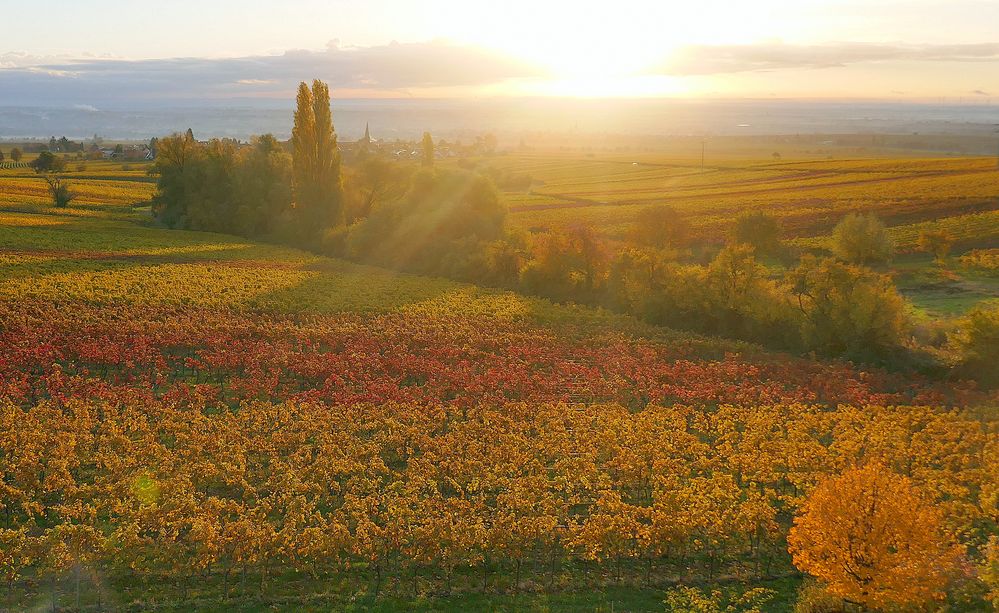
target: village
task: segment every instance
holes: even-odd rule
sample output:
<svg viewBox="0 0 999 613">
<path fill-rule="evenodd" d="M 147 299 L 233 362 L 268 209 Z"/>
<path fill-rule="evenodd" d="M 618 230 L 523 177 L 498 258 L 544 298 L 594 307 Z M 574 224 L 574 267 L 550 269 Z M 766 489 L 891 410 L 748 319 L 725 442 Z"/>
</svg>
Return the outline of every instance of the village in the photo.
<svg viewBox="0 0 999 613">
<path fill-rule="evenodd" d="M 152 161 L 156 159 L 158 138 L 152 138 L 148 142 L 118 141 L 106 139 L 96 134 L 90 138 L 77 141 L 63 136 L 59 138 L 52 136 L 46 141 L 39 139 L 5 139 L 0 135 L 0 144 L 24 154 L 36 154 L 46 151 L 76 160 L 101 160 L 127 162 Z M 398 160 L 418 160 L 424 155 L 421 140 L 383 140 L 372 137 L 369 126 L 365 124 L 365 131 L 362 137 L 356 140 L 344 140 L 339 143 L 341 154 L 346 161 L 362 159 L 366 157 L 376 157 Z M 437 160 L 494 154 L 498 140 L 491 133 L 476 138 L 466 145 L 460 141 L 450 142 L 443 139 L 434 143 L 433 157 Z M 251 146 L 249 141 L 222 138 L 238 147 Z M 290 151 L 290 140 L 282 140 L 282 145 Z M 202 144 L 207 144 L 209 140 L 197 140 Z"/>
</svg>

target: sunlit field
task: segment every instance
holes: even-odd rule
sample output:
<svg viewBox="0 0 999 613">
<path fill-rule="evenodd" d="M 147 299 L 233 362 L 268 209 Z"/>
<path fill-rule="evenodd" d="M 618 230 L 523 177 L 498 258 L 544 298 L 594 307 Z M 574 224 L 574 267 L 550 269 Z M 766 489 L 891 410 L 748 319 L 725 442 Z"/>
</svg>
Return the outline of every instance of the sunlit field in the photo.
<svg viewBox="0 0 999 613">
<path fill-rule="evenodd" d="M 708 240 L 720 241 L 738 213 L 744 210 L 762 210 L 782 220 L 788 239 L 820 237 L 846 212 L 875 212 L 892 227 L 934 223 L 961 228 L 972 224 L 970 214 L 996 211 L 999 169 L 995 158 L 931 159 L 853 159 L 804 162 L 742 159 L 713 160 L 703 170 L 695 160 L 674 160 L 666 156 L 593 154 L 586 156 L 556 153 L 532 155 L 511 155 L 482 162 L 509 174 L 530 176 L 530 184 L 522 190 L 506 191 L 514 223 L 532 231 L 568 223 L 591 222 L 618 239 L 637 211 L 652 204 L 670 204 L 688 215 Z M 967 244 L 996 238 L 988 232 L 994 226 L 984 224 L 980 231 L 962 231 L 959 242 Z M 903 249 L 911 249 L 913 240 L 899 229 Z"/>
</svg>

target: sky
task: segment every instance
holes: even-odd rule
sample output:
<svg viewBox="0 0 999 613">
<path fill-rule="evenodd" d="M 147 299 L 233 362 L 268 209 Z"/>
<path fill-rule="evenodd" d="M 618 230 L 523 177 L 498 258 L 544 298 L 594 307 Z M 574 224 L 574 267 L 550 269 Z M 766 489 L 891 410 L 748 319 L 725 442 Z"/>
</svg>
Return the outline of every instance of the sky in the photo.
<svg viewBox="0 0 999 613">
<path fill-rule="evenodd" d="M 251 101 L 287 100 L 299 80 L 326 79 L 339 98 L 483 97 L 527 96 L 939 100 L 986 104 L 999 95 L 999 0 L 600 0 L 421 0 L 175 0 L 156 4 L 100 0 L 48 0 L 44 12 L 21 0 L 0 0 L 0 105 L 90 106 L 238 100 Z"/>
</svg>

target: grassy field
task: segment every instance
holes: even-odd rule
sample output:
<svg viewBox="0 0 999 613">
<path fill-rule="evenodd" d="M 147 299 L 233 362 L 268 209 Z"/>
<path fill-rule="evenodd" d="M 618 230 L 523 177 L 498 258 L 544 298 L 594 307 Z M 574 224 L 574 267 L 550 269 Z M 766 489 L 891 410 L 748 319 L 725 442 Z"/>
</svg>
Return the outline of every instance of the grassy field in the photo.
<svg viewBox="0 0 999 613">
<path fill-rule="evenodd" d="M 409 586 L 394 588 L 377 598 L 364 594 L 343 595 L 337 592 L 337 577 L 328 578 L 330 593 L 302 600 L 301 593 L 314 590 L 314 582 L 290 575 L 274 579 L 274 587 L 265 601 L 261 601 L 254 585 L 240 585 L 236 578 L 232 597 L 221 603 L 215 596 L 220 586 L 216 584 L 207 584 L 192 592 L 182 604 L 178 604 L 180 594 L 164 593 L 161 586 L 152 587 L 140 584 L 122 585 L 118 588 L 124 599 L 140 604 L 130 607 L 119 604 L 120 610 L 155 610 L 173 612 L 197 610 L 203 613 L 223 613 L 229 611 L 260 613 L 284 609 L 310 613 L 337 611 L 363 613 L 389 613 L 418 610 L 430 613 L 457 613 L 471 611 L 485 611 L 511 613 L 571 613 L 579 611 L 590 613 L 658 613 L 664 610 L 663 599 L 668 586 L 654 588 L 640 585 L 621 585 L 610 582 L 603 588 L 583 593 L 567 591 L 550 594 L 526 593 L 516 594 L 459 594 L 446 596 L 429 591 L 420 596 L 405 595 Z M 775 595 L 766 608 L 767 613 L 791 613 L 800 578 L 787 578 L 753 583 L 773 591 Z M 48 594 L 40 592 L 35 598 L 33 608 L 43 608 Z M 81 598 L 84 602 L 96 602 L 96 596 L 88 590 Z M 726 587 L 744 585 L 737 581 L 714 583 Z M 65 591 L 72 591 L 72 586 L 66 584 Z"/>
</svg>

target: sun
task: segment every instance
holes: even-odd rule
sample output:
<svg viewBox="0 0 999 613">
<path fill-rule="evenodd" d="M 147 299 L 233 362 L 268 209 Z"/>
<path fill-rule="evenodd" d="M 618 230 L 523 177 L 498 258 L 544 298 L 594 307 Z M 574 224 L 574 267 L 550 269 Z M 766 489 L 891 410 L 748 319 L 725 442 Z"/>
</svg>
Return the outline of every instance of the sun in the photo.
<svg viewBox="0 0 999 613">
<path fill-rule="evenodd" d="M 683 79 L 664 75 L 664 69 L 677 51 L 685 46 L 701 44 L 718 45 L 746 43 L 772 37 L 784 20 L 796 10 L 793 0 L 770 0 L 771 10 L 762 10 L 753 3 L 735 3 L 727 0 L 576 0 L 572 3 L 553 0 L 508 0 L 501 5 L 454 1 L 449 11 L 435 13 L 435 27 L 445 38 L 498 51 L 541 68 L 548 75 L 545 82 L 511 84 L 511 90 L 531 89 L 531 93 L 585 97 L 644 96 L 681 94 L 700 85 L 682 85 Z"/>
<path fill-rule="evenodd" d="M 474 21 L 469 13 L 463 14 L 461 33 L 457 38 L 463 42 L 490 48 L 539 67 L 548 77 L 547 83 L 533 85 L 555 95 L 593 96 L 632 95 L 656 85 L 647 77 L 679 43 L 669 22 L 662 20 L 656 4 L 650 1 L 648 19 L 643 18 L 643 12 L 622 11 L 611 2 L 589 2 L 584 0 L 571 4 L 559 2 L 513 0 L 509 10 L 484 12 Z"/>
</svg>

